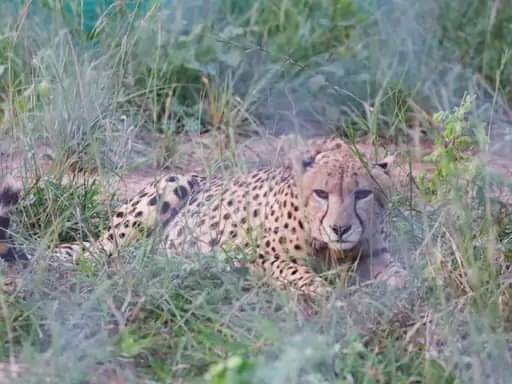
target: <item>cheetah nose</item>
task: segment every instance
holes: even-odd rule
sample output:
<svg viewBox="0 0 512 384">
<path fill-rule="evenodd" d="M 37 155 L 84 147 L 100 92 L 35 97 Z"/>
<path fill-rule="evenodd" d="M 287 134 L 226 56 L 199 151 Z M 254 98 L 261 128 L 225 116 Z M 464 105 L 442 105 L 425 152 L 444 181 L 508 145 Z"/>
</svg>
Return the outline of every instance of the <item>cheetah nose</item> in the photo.
<svg viewBox="0 0 512 384">
<path fill-rule="evenodd" d="M 343 225 L 341 226 L 337 225 L 333 225 L 332 228 L 333 231 L 339 239 L 342 239 L 344 235 L 345 235 L 351 230 L 352 226 L 350 225 Z"/>
<path fill-rule="evenodd" d="M 356 201 L 365 199 L 366 198 L 372 194 L 372 191 L 368 189 L 359 189 L 354 192 L 354 197 Z"/>
</svg>

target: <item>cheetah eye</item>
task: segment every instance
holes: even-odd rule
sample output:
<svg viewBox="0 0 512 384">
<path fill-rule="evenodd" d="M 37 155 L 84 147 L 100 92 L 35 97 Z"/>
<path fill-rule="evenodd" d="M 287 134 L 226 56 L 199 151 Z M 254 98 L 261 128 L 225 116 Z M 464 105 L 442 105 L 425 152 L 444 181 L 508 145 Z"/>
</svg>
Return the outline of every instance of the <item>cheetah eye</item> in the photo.
<svg viewBox="0 0 512 384">
<path fill-rule="evenodd" d="M 314 194 L 319 198 L 323 200 L 327 200 L 329 195 L 325 190 L 318 189 L 314 189 L 316 190 L 313 190 Z"/>
</svg>

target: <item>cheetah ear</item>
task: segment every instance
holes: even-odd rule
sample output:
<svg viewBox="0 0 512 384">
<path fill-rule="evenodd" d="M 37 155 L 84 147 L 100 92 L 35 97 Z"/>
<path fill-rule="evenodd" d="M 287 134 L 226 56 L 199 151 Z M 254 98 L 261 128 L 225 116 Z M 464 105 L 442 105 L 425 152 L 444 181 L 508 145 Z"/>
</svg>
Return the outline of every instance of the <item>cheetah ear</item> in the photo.
<svg viewBox="0 0 512 384">
<path fill-rule="evenodd" d="M 316 142 L 314 146 L 313 145 L 313 149 L 316 153 L 317 154 L 323 152 L 338 151 L 342 150 L 346 147 L 346 143 L 344 142 L 339 138 L 335 136 L 331 136 L 331 137 L 326 138 Z"/>
<path fill-rule="evenodd" d="M 382 160 L 374 164 L 377 166 L 381 168 L 386 174 L 389 173 L 393 166 L 394 162 L 396 158 L 397 153 L 395 153 L 393 154 L 388 156 Z"/>
<path fill-rule="evenodd" d="M 314 164 L 316 156 L 318 155 L 318 151 L 314 148 L 307 148 L 309 149 L 296 150 L 291 153 L 289 157 L 289 164 L 297 171 L 302 172 L 309 168 Z"/>
<path fill-rule="evenodd" d="M 305 151 L 295 150 L 297 151 L 292 151 L 288 158 L 288 161 L 285 163 L 287 167 L 291 169 L 296 176 L 300 178 L 304 173 L 308 169 L 313 166 L 317 154 L 309 150 Z"/>
<path fill-rule="evenodd" d="M 310 167 L 314 164 L 315 159 L 320 153 L 341 150 L 345 144 L 338 138 L 334 137 L 327 138 L 319 139 L 314 139 L 310 140 L 310 146 L 306 152 L 302 153 L 302 166 L 303 170 L 304 170 Z"/>
</svg>

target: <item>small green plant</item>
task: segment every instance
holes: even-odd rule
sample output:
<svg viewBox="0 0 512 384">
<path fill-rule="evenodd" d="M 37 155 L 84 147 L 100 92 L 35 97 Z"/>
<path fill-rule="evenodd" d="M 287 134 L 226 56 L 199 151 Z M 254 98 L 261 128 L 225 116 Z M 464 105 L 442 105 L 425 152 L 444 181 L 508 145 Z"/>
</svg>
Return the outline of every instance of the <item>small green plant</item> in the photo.
<svg viewBox="0 0 512 384">
<path fill-rule="evenodd" d="M 434 138 L 434 149 L 430 155 L 425 158 L 426 162 L 433 166 L 433 170 L 428 172 L 428 177 L 426 172 L 420 175 L 419 182 L 425 195 L 431 199 L 446 197 L 446 193 L 453 193 L 453 188 L 459 180 L 463 179 L 467 180 L 476 174 L 476 168 L 468 151 L 476 146 L 477 142 L 470 134 L 465 116 L 473 109 L 475 97 L 470 95 L 465 95 L 459 106 L 455 108 L 452 112 L 442 111 L 435 114 L 433 119 L 435 124 L 440 125 L 444 130 Z"/>
<path fill-rule="evenodd" d="M 212 365 L 205 376 L 209 384 L 256 384 L 253 379 L 255 371 L 255 365 L 254 361 L 242 357 L 238 355 L 235 355 L 222 362 Z"/>
<path fill-rule="evenodd" d="M 155 344 L 155 339 L 151 337 L 142 337 L 136 334 L 133 330 L 129 329 L 125 329 L 120 332 L 118 342 L 119 353 L 123 356 L 128 357 L 133 357 L 139 354 L 148 349 Z"/>
<path fill-rule="evenodd" d="M 454 383 L 454 379 L 450 374 L 434 361 L 424 360 L 421 357 L 419 351 L 407 352 L 399 343 L 395 344 L 389 344 L 383 347 L 381 351 L 365 346 L 360 339 L 354 338 L 354 340 L 350 340 L 347 344 L 336 357 L 336 365 L 340 379 L 339 383 L 347 384 L 352 383 L 405 383 L 410 381 L 409 377 L 423 377 L 421 382 L 432 384 L 450 384 Z"/>
<path fill-rule="evenodd" d="M 89 236 L 96 238 L 105 230 L 108 222 L 108 212 L 102 199 L 102 192 L 99 184 L 94 181 L 85 181 L 81 183 L 64 183 L 62 179 L 44 179 L 35 183 L 25 196 L 19 207 L 18 215 L 23 232 L 30 237 L 37 237 L 43 234 L 51 234 L 59 243 L 80 240 L 88 240 Z"/>
</svg>

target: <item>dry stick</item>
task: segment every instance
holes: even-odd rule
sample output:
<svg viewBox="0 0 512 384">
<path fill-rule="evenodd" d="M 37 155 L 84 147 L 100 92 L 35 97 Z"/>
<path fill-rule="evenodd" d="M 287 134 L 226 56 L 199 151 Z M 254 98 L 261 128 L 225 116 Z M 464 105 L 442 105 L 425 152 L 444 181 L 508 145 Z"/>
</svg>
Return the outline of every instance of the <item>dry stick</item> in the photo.
<svg viewBox="0 0 512 384">
<path fill-rule="evenodd" d="M 453 277 L 460 282 L 464 287 L 468 293 L 473 291 L 472 290 L 467 281 L 468 276 L 465 268 L 463 258 L 456 243 L 454 239 L 451 235 L 448 230 L 444 229 L 445 234 L 450 241 L 459 269 L 459 270 L 463 276 L 461 278 L 457 278 L 457 276 Z"/>
</svg>

